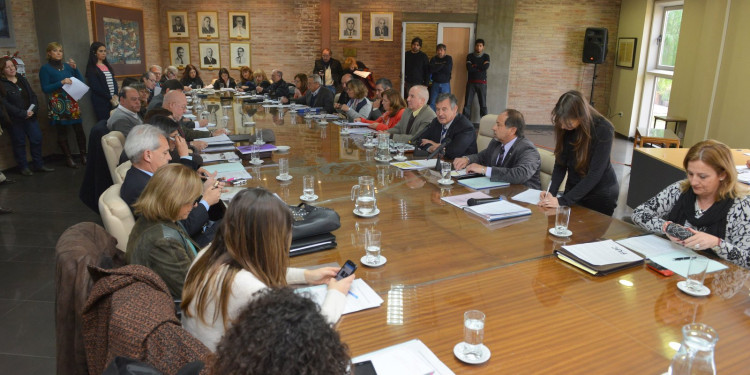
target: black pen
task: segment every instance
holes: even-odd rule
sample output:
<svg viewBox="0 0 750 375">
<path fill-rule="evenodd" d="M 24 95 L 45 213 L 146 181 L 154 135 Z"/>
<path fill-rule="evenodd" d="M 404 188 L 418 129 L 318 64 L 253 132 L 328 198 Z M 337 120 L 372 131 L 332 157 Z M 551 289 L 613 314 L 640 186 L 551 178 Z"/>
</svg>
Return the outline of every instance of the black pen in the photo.
<svg viewBox="0 0 750 375">
<path fill-rule="evenodd" d="M 681 257 L 675 258 L 673 259 L 674 261 L 689 260 L 697 258 L 694 256 L 689 256 L 687 257 Z"/>
</svg>

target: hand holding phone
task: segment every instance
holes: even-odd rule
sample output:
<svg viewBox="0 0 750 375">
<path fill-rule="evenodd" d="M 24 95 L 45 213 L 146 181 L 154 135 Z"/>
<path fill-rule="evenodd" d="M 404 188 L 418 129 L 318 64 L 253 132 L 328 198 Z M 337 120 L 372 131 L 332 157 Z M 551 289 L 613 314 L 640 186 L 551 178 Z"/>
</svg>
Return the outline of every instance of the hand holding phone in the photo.
<svg viewBox="0 0 750 375">
<path fill-rule="evenodd" d="M 335 277 L 336 280 L 340 280 L 349 276 L 353 274 L 357 268 L 357 265 L 350 260 L 347 260 L 346 262 L 337 273 Z"/>
<path fill-rule="evenodd" d="M 677 238 L 683 241 L 693 236 L 693 232 L 692 232 L 683 226 L 673 223 L 669 223 L 665 231 L 669 236 Z"/>
</svg>

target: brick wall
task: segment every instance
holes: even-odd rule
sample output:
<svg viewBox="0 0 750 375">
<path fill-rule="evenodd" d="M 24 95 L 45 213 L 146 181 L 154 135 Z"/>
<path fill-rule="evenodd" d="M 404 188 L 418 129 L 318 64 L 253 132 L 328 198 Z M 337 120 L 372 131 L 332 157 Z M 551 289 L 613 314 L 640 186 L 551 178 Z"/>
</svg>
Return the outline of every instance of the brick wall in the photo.
<svg viewBox="0 0 750 375">
<path fill-rule="evenodd" d="M 515 12 L 512 47 L 508 106 L 522 111 L 528 124 L 550 124 L 550 113 L 560 95 L 566 91 L 573 89 L 579 90 L 588 98 L 590 93 L 594 65 L 581 62 L 585 28 L 590 27 L 605 27 L 609 32 L 608 54 L 605 63 L 597 66 L 597 79 L 594 94 L 595 107 L 603 114 L 607 114 L 615 52 L 620 5 L 620 0 L 595 1 L 561 0 L 555 1 L 554 6 L 544 5 L 551 1 L 529 0 L 518 0 Z"/>
</svg>

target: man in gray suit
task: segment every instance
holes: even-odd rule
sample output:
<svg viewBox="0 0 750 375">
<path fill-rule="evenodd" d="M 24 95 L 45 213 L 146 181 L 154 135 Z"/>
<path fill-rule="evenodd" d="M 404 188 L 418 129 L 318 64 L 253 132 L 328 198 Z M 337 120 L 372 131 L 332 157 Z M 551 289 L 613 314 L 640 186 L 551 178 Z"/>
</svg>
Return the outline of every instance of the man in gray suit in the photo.
<svg viewBox="0 0 750 375">
<path fill-rule="evenodd" d="M 496 123 L 493 127 L 494 137 L 486 149 L 476 154 L 466 156 L 455 159 L 452 163 L 457 171 L 466 168 L 467 173 L 479 173 L 489 177 L 493 181 L 501 181 L 513 184 L 521 184 L 534 189 L 541 189 L 540 174 L 541 159 L 538 150 L 532 142 L 525 138 L 523 134 L 525 125 L 524 117 L 519 111 L 512 109 L 507 109 L 498 116 Z"/>
<path fill-rule="evenodd" d="M 113 110 L 107 122 L 107 127 L 112 131 L 121 131 L 126 138 L 132 128 L 143 123 L 143 121 L 138 114 L 140 107 L 140 103 L 139 94 L 137 90 L 129 86 L 124 86 L 120 92 L 119 99 L 119 104 L 117 108 Z"/>
<path fill-rule="evenodd" d="M 429 93 L 427 87 L 420 85 L 411 86 L 407 100 L 408 108 L 405 109 L 400 121 L 392 128 L 388 130 L 393 140 L 400 143 L 406 143 L 428 126 L 436 116 L 435 112 L 427 104 Z"/>
<path fill-rule="evenodd" d="M 307 92 L 304 96 L 297 99 L 291 99 L 296 103 L 306 105 L 313 108 L 319 107 L 320 108 L 328 113 L 334 113 L 334 107 L 333 103 L 334 95 L 330 90 L 325 89 L 322 79 L 319 75 L 308 76 L 308 88 Z M 286 104 L 289 100 L 285 97 L 282 97 L 281 102 Z M 319 90 L 323 87 L 325 90 Z"/>
</svg>

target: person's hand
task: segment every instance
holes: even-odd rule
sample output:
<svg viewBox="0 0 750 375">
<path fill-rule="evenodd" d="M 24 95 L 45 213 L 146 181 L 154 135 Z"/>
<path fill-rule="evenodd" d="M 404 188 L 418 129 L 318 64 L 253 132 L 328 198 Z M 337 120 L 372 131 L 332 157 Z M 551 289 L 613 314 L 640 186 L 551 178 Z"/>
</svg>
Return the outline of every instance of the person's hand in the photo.
<svg viewBox="0 0 750 375">
<path fill-rule="evenodd" d="M 377 130 L 377 128 L 379 124 L 375 123 L 371 124 L 368 124 L 367 127 L 371 129 Z"/>
<path fill-rule="evenodd" d="M 260 93 L 264 90 L 263 89 L 261 86 L 257 86 L 256 88 L 256 92 L 259 93 Z"/>
<path fill-rule="evenodd" d="M 184 86 L 183 88 L 183 92 L 189 92 L 193 89 L 189 86 Z"/>
<path fill-rule="evenodd" d="M 352 283 L 355 278 L 355 273 L 349 276 L 340 280 L 336 280 L 335 278 L 330 278 L 327 283 L 328 285 L 328 290 L 336 290 L 340 292 L 346 296 L 350 289 Z"/>
<path fill-rule="evenodd" d="M 290 102 L 289 101 L 287 97 L 282 96 L 280 100 L 280 101 L 282 104 L 286 104 Z"/>
<path fill-rule="evenodd" d="M 191 142 L 190 141 L 191 146 L 192 146 L 199 151 L 200 151 L 206 148 L 209 145 L 204 141 L 195 140 Z"/>
<path fill-rule="evenodd" d="M 340 107 L 341 110 L 345 112 L 346 112 L 351 108 L 347 106 L 349 105 L 344 104 L 341 104 Z"/>
<path fill-rule="evenodd" d="M 188 156 L 189 152 L 188 151 L 188 146 L 186 140 L 182 137 L 178 135 L 177 134 L 174 138 L 174 142 L 179 156 L 182 157 Z"/>
<path fill-rule="evenodd" d="M 469 173 L 477 173 L 486 174 L 487 167 L 481 165 L 477 163 L 472 163 L 466 168 L 466 172 Z"/>
<path fill-rule="evenodd" d="M 28 111 L 27 112 L 27 117 L 26 117 L 27 119 L 32 117 L 34 114 L 34 112 L 30 110 Z"/>
<path fill-rule="evenodd" d="M 224 134 L 228 134 L 228 130 L 224 128 L 220 128 L 212 131 L 212 136 L 215 136 Z"/>
<path fill-rule="evenodd" d="M 61 81 L 61 84 L 65 85 L 66 84 L 72 84 L 72 80 L 70 78 L 66 78 Z"/>
<path fill-rule="evenodd" d="M 439 146 L 439 144 L 431 140 L 427 139 L 422 139 L 421 144 L 419 145 L 423 146 L 430 145 L 430 147 L 426 150 L 431 153 L 432 152 Z"/>
<path fill-rule="evenodd" d="M 75 61 L 71 58 L 68 61 L 68 65 L 72 66 L 71 67 L 71 68 L 76 69 L 77 67 L 77 65 Z"/>
<path fill-rule="evenodd" d="M 315 285 L 326 284 L 331 279 L 335 277 L 339 269 L 335 267 L 322 267 L 317 269 L 309 270 L 305 270 L 304 275 L 306 283 L 311 285 Z"/>
<path fill-rule="evenodd" d="M 750 160 L 747 160 L 746 165 L 749 169 L 750 167 Z"/>
<path fill-rule="evenodd" d="M 712 248 L 720 244 L 720 239 L 717 237 L 707 233 L 695 230 L 691 228 L 686 228 L 694 234 L 690 237 L 681 242 L 684 246 L 693 250 L 703 250 L 707 249 Z"/>
<path fill-rule="evenodd" d="M 555 208 L 559 206 L 559 203 L 557 198 L 545 192 L 541 192 L 543 193 L 540 193 L 540 200 L 538 205 L 541 207 L 546 208 Z"/>
<path fill-rule="evenodd" d="M 218 182 L 215 178 L 217 174 L 215 171 L 213 174 L 209 175 L 208 179 L 204 182 L 203 199 L 211 206 L 219 202 L 222 191 L 224 184 L 223 182 Z"/>
<path fill-rule="evenodd" d="M 210 174 L 207 170 L 202 167 L 199 167 L 197 170 L 197 171 L 201 177 L 206 177 L 210 176 Z"/>
<path fill-rule="evenodd" d="M 199 126 L 202 127 L 206 127 L 208 123 L 208 119 L 202 119 L 198 121 Z"/>
<path fill-rule="evenodd" d="M 453 160 L 453 165 L 455 170 L 461 170 L 465 168 L 469 163 L 469 159 L 466 157 L 460 157 Z"/>
</svg>

